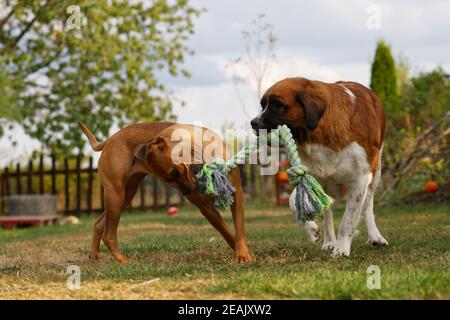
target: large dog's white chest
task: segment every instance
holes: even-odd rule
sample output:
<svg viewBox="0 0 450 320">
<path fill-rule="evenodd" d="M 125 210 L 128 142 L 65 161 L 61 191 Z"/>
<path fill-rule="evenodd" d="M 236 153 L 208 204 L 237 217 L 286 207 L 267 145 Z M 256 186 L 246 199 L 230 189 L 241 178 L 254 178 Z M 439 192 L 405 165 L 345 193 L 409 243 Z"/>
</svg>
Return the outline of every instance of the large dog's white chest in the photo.
<svg viewBox="0 0 450 320">
<path fill-rule="evenodd" d="M 308 167 L 310 173 L 321 180 L 332 181 L 336 183 L 345 183 L 353 177 L 370 172 L 370 167 L 365 150 L 357 142 L 353 142 L 341 150 L 337 152 L 325 146 L 318 144 L 308 144 L 300 146 L 298 150 L 300 154 L 301 162 Z"/>
</svg>

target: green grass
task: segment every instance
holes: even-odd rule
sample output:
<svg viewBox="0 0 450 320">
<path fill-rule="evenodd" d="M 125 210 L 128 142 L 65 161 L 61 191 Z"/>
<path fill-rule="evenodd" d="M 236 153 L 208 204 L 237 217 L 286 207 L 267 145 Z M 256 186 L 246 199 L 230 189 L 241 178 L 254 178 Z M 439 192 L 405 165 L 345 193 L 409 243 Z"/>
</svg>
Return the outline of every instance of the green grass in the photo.
<svg viewBox="0 0 450 320">
<path fill-rule="evenodd" d="M 246 227 L 250 246 L 257 259 L 250 265 L 240 265 L 234 262 L 232 252 L 221 237 L 194 208 L 183 208 L 178 216 L 170 217 L 163 212 L 124 214 L 119 229 L 120 245 L 124 253 L 130 257 L 130 264 L 123 266 L 116 263 L 104 247 L 101 261 L 87 260 L 92 226 L 95 217 L 83 217 L 81 225 L 61 226 L 30 229 L 0 230 L 0 298 L 49 298 L 72 299 L 95 298 L 118 299 L 136 298 L 169 299 L 191 298 L 222 299 L 230 298 L 281 299 L 450 299 L 450 205 L 408 208 L 396 207 L 382 207 L 376 209 L 379 228 L 390 243 L 389 247 L 377 248 L 365 244 L 367 237 L 364 226 L 360 226 L 362 234 L 353 241 L 352 253 L 349 258 L 332 259 L 329 252 L 320 251 L 320 246 L 310 245 L 287 208 L 255 207 L 247 210 Z M 72 291 L 66 288 L 66 267 L 73 263 L 81 268 L 81 289 Z M 381 290 L 369 290 L 366 285 L 367 269 L 371 265 L 378 265 L 381 270 Z M 335 226 L 339 225 L 342 208 L 336 208 Z M 147 285 L 139 285 L 156 277 L 160 280 Z M 226 219 L 231 226 L 231 220 L 227 212 Z"/>
</svg>

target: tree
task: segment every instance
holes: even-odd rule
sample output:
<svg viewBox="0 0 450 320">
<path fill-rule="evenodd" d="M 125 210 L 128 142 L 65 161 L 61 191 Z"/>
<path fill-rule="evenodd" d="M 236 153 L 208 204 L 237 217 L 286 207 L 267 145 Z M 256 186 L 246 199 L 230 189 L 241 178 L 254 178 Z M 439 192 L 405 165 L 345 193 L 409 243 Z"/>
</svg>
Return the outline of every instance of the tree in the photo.
<svg viewBox="0 0 450 320">
<path fill-rule="evenodd" d="M 438 120 L 449 110 L 450 102 L 450 75 L 445 72 L 441 67 L 439 67 L 429 72 L 421 72 L 416 76 L 412 77 L 410 82 L 405 86 L 403 95 L 400 100 L 400 107 L 408 111 L 414 119 L 413 120 L 417 127 L 425 127 Z"/>
<path fill-rule="evenodd" d="M 11 80 L 7 71 L 3 64 L 0 63 L 0 126 L 0 136 L 4 135 L 3 134 L 3 127 L 8 124 L 10 120 L 16 121 L 20 120 L 20 114 L 17 109 L 10 107 L 18 102 L 18 92 L 13 88 L 18 86 L 16 85 L 11 85 Z"/>
<path fill-rule="evenodd" d="M 450 131 L 449 127 L 450 115 L 448 111 L 450 103 L 450 76 L 442 68 L 440 67 L 428 72 L 421 72 L 412 77 L 402 77 L 400 90 L 401 94 L 398 98 L 398 111 L 394 120 L 389 124 L 386 136 L 383 160 L 384 160 L 384 191 L 381 198 L 391 198 L 395 193 L 414 192 L 422 189 L 426 182 L 432 180 L 441 185 L 448 183 L 447 178 L 450 171 L 450 163 L 448 155 Z"/>
<path fill-rule="evenodd" d="M 79 0 L 74 7 L 71 1 L 30 0 L 26 1 L 6 1 L 0 11 L 0 57 L 9 79 L 14 79 L 9 90 L 19 93 L 16 106 L 21 114 L 21 123 L 28 134 L 40 140 L 47 152 L 79 153 L 85 142 L 77 127 L 77 121 L 84 121 L 101 138 L 105 137 L 114 123 L 121 125 L 129 122 L 167 119 L 171 117 L 171 105 L 167 89 L 157 76 L 166 71 L 174 76 L 180 75 L 189 76 L 188 72 L 181 68 L 185 55 L 193 53 L 184 45 L 188 37 L 193 31 L 193 19 L 201 12 L 188 4 L 188 0 L 123 1 L 92 0 Z"/>
<path fill-rule="evenodd" d="M 370 86 L 372 89 L 384 103 L 388 117 L 390 117 L 398 111 L 397 103 L 398 97 L 398 93 L 395 62 L 392 56 L 390 47 L 382 40 L 378 42 L 377 47 L 371 69 L 371 77 Z"/>
<path fill-rule="evenodd" d="M 408 85 L 410 79 L 410 75 L 411 69 L 410 67 L 408 58 L 402 53 L 397 56 L 396 61 L 396 73 L 397 91 L 399 96 L 403 95 L 402 94 L 402 90 L 405 88 L 404 87 Z"/>
<path fill-rule="evenodd" d="M 251 29 L 242 31 L 242 38 L 245 43 L 245 55 L 237 58 L 229 63 L 227 68 L 231 70 L 231 75 L 238 99 L 244 112 L 250 120 L 253 116 L 246 109 L 247 102 L 243 94 L 240 90 L 240 84 L 244 84 L 246 89 L 252 92 L 251 96 L 253 97 L 251 103 L 253 105 L 258 106 L 265 86 L 270 74 L 271 68 L 276 58 L 274 51 L 277 39 L 274 33 L 274 26 L 264 21 L 265 14 L 258 14 L 251 22 Z"/>
</svg>

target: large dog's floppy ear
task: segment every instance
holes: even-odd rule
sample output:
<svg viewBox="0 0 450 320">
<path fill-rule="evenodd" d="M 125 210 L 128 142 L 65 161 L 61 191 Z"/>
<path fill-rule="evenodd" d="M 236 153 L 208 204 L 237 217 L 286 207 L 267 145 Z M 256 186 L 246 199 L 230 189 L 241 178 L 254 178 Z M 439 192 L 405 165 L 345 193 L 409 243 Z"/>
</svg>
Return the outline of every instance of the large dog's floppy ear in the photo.
<svg viewBox="0 0 450 320">
<path fill-rule="evenodd" d="M 139 144 L 135 149 L 133 153 L 132 162 L 134 166 L 136 160 L 138 160 L 145 161 L 147 158 L 148 148 L 148 144 Z"/>
<path fill-rule="evenodd" d="M 306 124 L 307 129 L 314 130 L 317 126 L 321 118 L 325 111 L 326 103 L 318 91 L 314 90 L 314 87 L 310 86 L 305 87 L 303 91 L 299 92 L 296 96 L 297 101 L 304 109 L 305 118 Z"/>
</svg>

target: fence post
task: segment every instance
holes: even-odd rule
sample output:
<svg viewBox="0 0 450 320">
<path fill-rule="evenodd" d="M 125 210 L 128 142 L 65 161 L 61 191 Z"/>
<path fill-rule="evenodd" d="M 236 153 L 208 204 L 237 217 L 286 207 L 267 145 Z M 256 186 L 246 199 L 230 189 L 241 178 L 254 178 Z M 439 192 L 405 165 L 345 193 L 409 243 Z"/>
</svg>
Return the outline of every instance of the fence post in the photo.
<svg viewBox="0 0 450 320">
<path fill-rule="evenodd" d="M 9 171 L 8 167 L 5 167 L 4 170 L 5 187 L 5 196 L 9 196 L 10 195 L 9 180 Z"/>
<path fill-rule="evenodd" d="M 185 196 L 180 192 L 179 191 L 180 201 L 179 205 L 183 206 L 184 204 L 185 206 L 186 201 Z"/>
<path fill-rule="evenodd" d="M 280 184 L 279 184 L 277 179 L 277 175 L 274 175 L 273 182 L 274 180 L 274 186 L 276 198 L 276 205 L 279 206 L 281 205 L 280 188 Z"/>
<path fill-rule="evenodd" d="M 145 199 L 145 188 L 146 190 L 145 182 L 145 178 L 141 181 L 140 188 L 140 209 L 143 213 L 144 212 L 146 208 Z"/>
<path fill-rule="evenodd" d="M 167 208 L 169 206 L 170 206 L 171 189 L 169 186 L 165 185 L 165 200 Z"/>
<path fill-rule="evenodd" d="M 56 160 L 55 155 L 52 155 L 51 158 L 52 165 L 51 168 L 51 191 L 52 195 L 56 195 L 57 194 L 56 187 Z"/>
<path fill-rule="evenodd" d="M 20 163 L 17 163 L 16 168 L 16 190 L 19 195 L 22 193 L 21 180 L 21 174 Z"/>
<path fill-rule="evenodd" d="M 28 171 L 28 194 L 32 194 L 33 192 L 32 180 L 33 176 L 33 163 L 32 159 L 29 160 Z"/>
<path fill-rule="evenodd" d="M 244 164 L 239 164 L 238 166 L 240 174 L 242 188 L 245 188 L 247 185 L 247 176 L 246 165 Z"/>
<path fill-rule="evenodd" d="M 256 166 L 252 165 L 250 165 L 250 194 L 252 199 L 255 198 L 256 192 Z"/>
<path fill-rule="evenodd" d="M 3 172 L 0 177 L 0 207 L 0 211 L 3 212 L 4 210 L 4 177 Z"/>
<path fill-rule="evenodd" d="M 76 211 L 78 215 L 81 213 L 81 172 L 80 168 L 81 164 L 81 157 L 79 154 L 76 159 Z"/>
<path fill-rule="evenodd" d="M 70 200 L 69 197 L 69 175 L 68 160 L 66 157 L 64 160 L 64 172 L 65 190 L 65 213 L 67 214 L 69 211 Z"/>
<path fill-rule="evenodd" d="M 9 170 L 6 166 L 4 169 L 4 172 L 2 176 L 3 180 L 2 193 L 2 207 L 4 210 L 4 198 L 5 196 L 9 196 L 10 192 L 9 187 Z"/>
<path fill-rule="evenodd" d="M 153 178 L 153 209 L 156 210 L 157 210 L 158 206 L 158 182 L 156 178 L 154 176 Z"/>
<path fill-rule="evenodd" d="M 39 188 L 40 194 L 44 194 L 44 181 L 43 164 L 43 154 L 40 155 L 39 164 Z"/>
<path fill-rule="evenodd" d="M 89 159 L 88 179 L 88 183 L 87 200 L 87 209 L 90 214 L 92 210 L 92 201 L 93 181 L 93 159 L 92 155 Z"/>
</svg>

